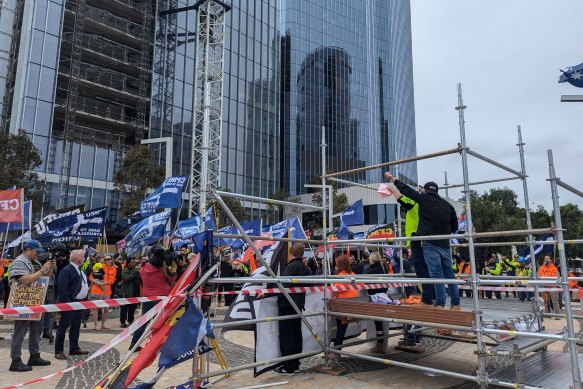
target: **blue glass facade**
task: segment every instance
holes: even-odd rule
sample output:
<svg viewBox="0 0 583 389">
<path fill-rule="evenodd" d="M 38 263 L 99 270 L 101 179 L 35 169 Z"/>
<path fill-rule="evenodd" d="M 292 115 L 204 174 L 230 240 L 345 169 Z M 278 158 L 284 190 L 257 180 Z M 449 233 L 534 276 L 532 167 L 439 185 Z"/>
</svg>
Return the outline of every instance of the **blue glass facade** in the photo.
<svg viewBox="0 0 583 389">
<path fill-rule="evenodd" d="M 409 3 L 401 1 L 343 0 L 281 0 L 281 35 L 281 153 L 282 157 L 281 186 L 293 194 L 305 193 L 304 184 L 321 174 L 320 144 L 322 127 L 326 127 L 327 157 L 327 170 L 340 171 L 416 155 L 413 95 L 410 18 Z M 376 170 L 352 178 L 362 182 L 380 182 L 382 171 Z M 401 168 L 400 174 L 410 181 L 417 180 L 416 166 L 411 164 Z"/>
</svg>

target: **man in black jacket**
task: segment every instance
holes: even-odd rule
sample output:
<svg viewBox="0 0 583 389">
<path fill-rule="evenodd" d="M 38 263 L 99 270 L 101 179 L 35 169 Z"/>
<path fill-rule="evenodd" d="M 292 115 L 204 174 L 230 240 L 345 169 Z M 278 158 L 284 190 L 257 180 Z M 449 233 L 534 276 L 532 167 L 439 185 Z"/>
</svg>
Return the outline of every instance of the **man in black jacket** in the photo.
<svg viewBox="0 0 583 389">
<path fill-rule="evenodd" d="M 438 185 L 433 182 L 427 182 L 423 188 L 423 193 L 418 193 L 408 185 L 396 179 L 390 172 L 386 172 L 384 177 L 395 183 L 394 184 L 401 193 L 419 204 L 419 224 L 417 232 L 417 236 L 448 235 L 457 231 L 458 227 L 457 215 L 452 205 L 438 195 Z M 455 279 L 452 267 L 452 259 L 448 239 L 441 239 L 437 240 L 423 240 L 423 254 L 428 267 L 431 278 L 438 278 Z M 435 308 L 444 308 L 446 301 L 445 284 L 435 284 Z M 448 288 L 451 299 L 451 310 L 459 310 L 460 300 L 458 284 L 449 284 Z"/>
<path fill-rule="evenodd" d="M 301 353 L 303 340 L 302 337 L 302 322 L 300 318 L 279 321 L 279 337 L 280 349 L 282 356 L 287 356 Z M 291 250 L 292 260 L 287 264 L 282 273 L 282 277 L 287 277 L 308 276 L 312 275 L 311 271 L 304 263 L 304 245 L 301 243 L 293 243 Z M 286 361 L 280 366 L 273 370 L 274 374 L 293 376 L 295 372 L 299 370 L 300 362 L 299 358 Z M 294 315 L 297 313 L 283 294 L 278 294 L 278 304 L 279 316 Z M 301 293 L 293 293 L 289 295 L 301 311 L 305 309 L 305 294 Z M 284 283 L 284 287 L 288 288 L 293 285 Z"/>
</svg>

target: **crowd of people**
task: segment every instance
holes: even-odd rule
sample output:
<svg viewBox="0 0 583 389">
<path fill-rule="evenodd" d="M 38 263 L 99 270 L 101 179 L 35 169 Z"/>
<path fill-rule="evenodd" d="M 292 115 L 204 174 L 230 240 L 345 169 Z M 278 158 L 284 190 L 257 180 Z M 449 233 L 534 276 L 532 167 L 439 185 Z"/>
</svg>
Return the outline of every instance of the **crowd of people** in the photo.
<svg viewBox="0 0 583 389">
<path fill-rule="evenodd" d="M 17 284 L 29 285 L 42 277 L 48 277 L 47 304 L 132 297 L 168 295 L 173 285 L 195 257 L 187 245 L 181 245 L 169 260 L 164 248 L 156 245 L 147 247 L 135 257 L 127 257 L 123 254 L 104 254 L 91 250 L 71 249 L 63 244 L 51 246 L 48 254 L 38 241 L 32 240 L 22 245 L 22 250 L 14 260 L 5 255 L 0 261 L 0 291 L 4 296 L 5 308 L 11 287 Z M 455 279 L 465 277 L 472 272 L 468 249 L 450 249 L 450 242 L 447 236 L 458 231 L 458 219 L 454 208 L 438 194 L 438 185 L 430 181 L 421 188 L 414 188 L 398 180 L 387 172 L 384 176 L 395 184 L 388 189 L 406 212 L 405 229 L 407 238 L 401 259 L 385 252 L 365 250 L 334 256 L 330 269 L 333 274 L 346 276 L 400 273 L 413 273 L 419 278 Z M 68 311 L 57 314 L 44 314 L 42 320 L 15 320 L 12 338 L 10 371 L 21 372 L 31 371 L 33 367 L 50 365 L 50 361 L 41 358 L 39 343 L 42 337 L 54 344 L 54 358 L 67 360 L 64 344 L 67 331 L 69 335 L 68 355 L 85 355 L 89 353 L 79 345 L 80 329 L 92 321 L 92 331 L 110 330 L 109 308 Z M 405 288 L 407 295 L 420 295 L 420 307 L 445 309 L 448 295 L 450 310 L 460 310 L 461 294 L 472 297 L 472 290 L 459 289 L 457 283 L 423 283 Z M 489 251 L 480 251 L 476 256 L 477 274 L 495 277 L 503 275 L 529 277 L 533 274 L 530 262 L 516 254 L 510 257 Z M 306 246 L 295 242 L 291 247 L 289 261 L 284 268 L 282 276 L 296 277 L 322 274 L 322 257 L 316 252 L 306 255 Z M 249 276 L 255 266 L 238 253 L 221 254 L 215 246 L 212 255 L 213 261 L 220 264 L 217 276 L 239 278 Z M 278 321 L 281 336 L 279 344 L 283 356 L 300 353 L 302 341 L 300 318 Z M 305 296 L 300 293 L 293 293 L 290 301 L 280 293 L 278 297 L 279 315 L 295 315 L 297 308 L 304 310 Z M 119 328 L 126 328 L 135 321 L 138 304 L 128 304 L 119 308 Z M 543 296 L 547 312 L 560 313 L 562 298 L 559 292 L 545 292 Z M 556 278 L 560 272 L 548 254 L 538 269 L 539 276 Z M 333 340 L 334 346 L 341 346 L 348 326 L 348 318 L 336 318 L 336 335 Z M 386 335 L 382 322 L 375 322 L 377 341 L 371 352 L 383 354 Z M 205 291 L 239 291 L 243 284 L 237 281 L 232 283 L 206 284 Z M 292 359 L 277 367 L 274 374 L 293 375 L 299 369 L 299 360 Z M 505 298 L 515 298 L 525 302 L 534 299 L 534 293 L 526 291 L 505 292 Z M 129 350 L 140 350 L 138 343 L 144 332 L 143 326 L 133 334 Z M 350 290 L 333 294 L 332 298 L 350 298 L 360 295 L 358 291 Z M 502 299 L 504 294 L 500 291 L 480 291 L 480 297 Z M 29 358 L 26 364 L 22 360 L 22 346 L 27 333 Z M 210 296 L 203 296 L 201 308 L 208 316 L 211 302 Z M 155 301 L 141 303 L 141 315 L 145 314 L 156 305 Z M 224 294 L 225 306 L 232 305 L 236 294 Z M 366 290 L 368 296 L 386 292 L 386 288 Z M 419 337 L 413 335 L 405 340 L 405 344 L 416 343 Z M 329 354 L 329 358 L 336 359 L 338 354 Z M 219 294 L 219 305 L 223 297 Z M 428 237 L 421 240 L 417 236 Z"/>
</svg>

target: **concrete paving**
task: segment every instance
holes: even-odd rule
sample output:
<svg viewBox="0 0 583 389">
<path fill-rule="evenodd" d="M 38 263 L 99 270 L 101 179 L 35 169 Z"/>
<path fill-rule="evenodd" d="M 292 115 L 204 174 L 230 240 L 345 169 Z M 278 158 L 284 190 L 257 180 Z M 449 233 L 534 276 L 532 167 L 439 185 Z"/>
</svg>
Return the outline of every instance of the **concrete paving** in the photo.
<svg viewBox="0 0 583 389">
<path fill-rule="evenodd" d="M 311 368 L 323 362 L 321 355 L 302 360 L 301 372 L 292 377 L 277 376 L 269 372 L 254 378 L 252 370 L 238 372 L 213 384 L 213 388 L 238 388 L 256 385 L 274 384 L 286 381 L 289 383 L 280 387 L 334 389 L 361 387 L 374 388 L 475 388 L 473 383 L 458 379 L 444 376 L 428 376 L 410 369 L 344 357 L 340 362 L 332 365 L 350 371 L 348 375 L 338 376 L 314 372 Z M 474 353 L 475 345 L 436 339 L 424 338 L 423 343 L 428 350 L 423 354 L 413 354 L 401 352 L 394 349 L 399 337 L 392 337 L 389 343 L 390 352 L 386 358 L 409 363 L 473 375 L 477 366 L 477 358 Z M 0 340 L 0 348 L 4 357 L 0 358 L 0 387 L 12 385 L 53 373 L 82 360 L 82 357 L 69 357 L 66 362 L 54 359 L 54 348 L 45 338 L 41 342 L 41 356 L 51 361 L 53 365 L 46 367 L 36 367 L 29 373 L 13 373 L 8 371 L 9 364 L 10 336 L 12 322 L 0 320 L 0 336 L 4 336 L 5 340 Z M 94 360 L 70 373 L 28 386 L 32 388 L 91 388 L 127 351 L 129 340 Z M 231 331 L 224 334 L 219 334 L 219 343 L 230 367 L 253 362 L 253 332 Z M 81 330 L 81 347 L 93 352 L 121 330 L 117 316 L 118 311 L 114 311 L 111 320 L 107 323 L 113 330 L 93 331 L 91 322 Z M 185 382 L 192 376 L 192 363 L 187 362 L 168 370 L 156 386 L 158 388 L 165 388 Z M 346 351 L 371 355 L 369 351 L 371 346 L 366 344 L 346 348 Z M 564 320 L 546 320 L 545 324 L 548 330 L 561 329 L 565 326 Z M 139 380 L 145 380 L 153 376 L 157 369 L 155 364 L 140 373 Z M 492 370 L 504 365 L 509 362 L 490 358 L 488 366 Z M 563 351 L 564 343 L 558 342 L 548 346 L 550 350 Z M 213 354 L 210 359 L 210 367 L 211 371 L 220 369 Z M 29 359 L 25 341 L 23 349 L 23 361 Z M 66 340 L 64 351 L 68 352 L 68 344 Z"/>
</svg>

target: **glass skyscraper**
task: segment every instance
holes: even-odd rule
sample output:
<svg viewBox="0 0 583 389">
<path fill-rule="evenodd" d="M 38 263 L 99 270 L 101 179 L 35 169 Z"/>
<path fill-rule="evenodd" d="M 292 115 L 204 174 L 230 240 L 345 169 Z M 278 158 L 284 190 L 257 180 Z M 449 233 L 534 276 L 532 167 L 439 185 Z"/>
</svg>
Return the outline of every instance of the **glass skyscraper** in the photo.
<svg viewBox="0 0 583 389">
<path fill-rule="evenodd" d="M 304 184 L 321 174 L 320 144 L 322 127 L 326 127 L 327 169 L 332 172 L 350 169 L 416 155 L 412 67 L 410 13 L 409 3 L 404 1 L 344 0 L 282 0 L 280 25 L 281 41 L 281 160 L 280 180 L 282 187 L 293 194 L 304 193 Z M 376 170 L 348 178 L 364 182 L 381 182 L 383 172 Z M 415 182 L 417 178 L 416 164 L 402 166 L 399 173 L 406 180 Z"/>
<path fill-rule="evenodd" d="M 303 185 L 321 174 L 320 143 L 322 125 L 326 128 L 328 170 L 338 171 L 416 155 L 409 2 L 400 0 L 231 0 L 232 9 L 226 15 L 221 187 L 240 193 L 267 198 L 282 189 L 296 195 L 305 192 Z M 86 0 L 80 51 L 76 121 L 71 154 L 68 205 L 85 203 L 89 209 L 109 204 L 112 220 L 116 215 L 118 195 L 113 189 L 113 177 L 126 149 L 139 142 L 140 125 L 146 138 L 173 137 L 173 175 L 190 175 L 196 10 L 160 16 L 160 11 L 193 5 L 195 0 Z M 72 52 L 77 0 L 5 0 L 0 11 L 0 70 L 0 90 L 2 119 L 0 126 L 13 132 L 24 129 L 41 152 L 43 163 L 38 172 L 47 180 L 44 214 L 57 206 L 59 180 L 63 159 L 63 134 L 72 65 Z M 417 181 L 416 164 L 407 164 L 399 170 L 404 180 Z M 353 178 L 361 182 L 379 182 L 382 178 L 380 169 Z M 164 164 L 167 156 L 163 147 L 154 147 L 157 163 Z"/>
</svg>

